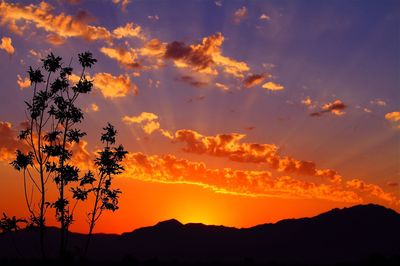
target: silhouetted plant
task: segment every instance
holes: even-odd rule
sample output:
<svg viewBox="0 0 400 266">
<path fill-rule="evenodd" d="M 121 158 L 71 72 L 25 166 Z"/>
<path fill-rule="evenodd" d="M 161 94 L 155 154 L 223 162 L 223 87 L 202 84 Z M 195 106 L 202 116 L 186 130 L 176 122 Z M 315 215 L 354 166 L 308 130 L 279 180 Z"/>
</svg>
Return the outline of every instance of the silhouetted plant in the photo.
<svg viewBox="0 0 400 266">
<path fill-rule="evenodd" d="M 74 143 L 79 143 L 80 139 L 87 134 L 74 127 L 83 120 L 83 112 L 75 104 L 79 95 L 89 93 L 93 86 L 92 81 L 85 79 L 85 69 L 92 67 L 96 60 L 89 51 L 78 55 L 82 70 L 79 80 L 76 85 L 70 87 L 69 78 L 73 70 L 70 66 L 64 67 L 61 58 L 50 53 L 42 62 L 42 67 L 47 73 L 46 82 L 41 70 L 30 67 L 28 72 L 33 89 L 33 95 L 31 101 L 26 101 L 28 126 L 20 132 L 19 139 L 26 141 L 28 153 L 16 150 L 16 159 L 11 163 L 16 170 L 23 171 L 25 200 L 29 211 L 32 224 L 38 226 L 40 231 L 40 243 L 42 258 L 45 258 L 44 241 L 45 218 L 47 207 L 55 208 L 57 219 L 60 223 L 60 256 L 64 255 L 66 248 L 66 234 L 70 225 L 73 221 L 73 211 L 70 207 L 70 203 L 66 193 L 66 187 L 79 180 L 80 170 L 71 163 L 72 153 L 71 149 Z M 46 201 L 47 182 L 51 176 L 58 190 L 58 198 L 54 201 Z M 29 179 L 40 196 L 38 209 L 32 201 L 33 191 L 29 198 L 26 181 Z M 52 75 L 57 75 L 52 81 Z M 42 89 L 38 87 L 43 83 Z"/>
<path fill-rule="evenodd" d="M 94 161 L 95 171 L 90 170 L 83 174 L 72 162 L 72 147 L 77 144 L 86 134 L 75 126 L 84 120 L 83 112 L 74 104 L 80 95 L 90 93 L 94 84 L 84 76 L 86 68 L 90 68 L 97 62 L 88 51 L 79 55 L 79 60 L 82 70 L 78 82 L 72 87 L 69 82 L 73 70 L 70 66 L 63 67 L 62 58 L 54 56 L 51 52 L 44 60 L 42 67 L 47 73 L 46 82 L 40 69 L 33 70 L 31 66 L 28 71 L 33 90 L 33 95 L 31 101 L 26 101 L 28 126 L 20 132 L 19 139 L 25 141 L 27 147 L 25 152 L 20 150 L 16 150 L 16 158 L 11 164 L 16 170 L 23 172 L 25 201 L 30 215 L 31 226 L 39 227 L 41 255 L 45 259 L 44 240 L 46 210 L 50 207 L 55 209 L 56 217 L 60 225 L 60 257 L 64 258 L 66 254 L 68 229 L 74 220 L 74 212 L 77 202 L 87 200 L 89 196 L 93 196 L 93 204 L 92 211 L 88 213 L 89 231 L 85 251 L 86 255 L 95 225 L 104 210 L 114 211 L 118 209 L 118 200 L 121 190 L 112 188 L 112 179 L 124 170 L 121 163 L 127 153 L 122 145 L 114 146 L 117 132 L 110 123 L 105 128 L 100 140 L 106 145 L 98 154 Z M 58 192 L 58 198 L 52 201 L 47 200 L 48 179 L 53 180 Z M 39 193 L 39 201 L 36 206 L 33 200 L 34 191 Z M 72 208 L 67 193 L 71 193 L 75 203 Z M 32 182 L 32 191 L 29 196 L 27 181 Z M 4 226 L 13 220 L 8 220 L 0 225 Z M 57 76 L 51 81 L 51 75 Z M 41 83 L 45 84 L 39 89 Z"/>
<path fill-rule="evenodd" d="M 2 234 L 10 232 L 15 232 L 20 230 L 21 228 L 19 224 L 24 223 L 22 224 L 27 224 L 27 221 L 24 219 L 16 218 L 15 216 L 11 217 L 8 217 L 4 212 L 3 214 L 3 218 L 0 219 L 0 234 Z"/>
<path fill-rule="evenodd" d="M 89 230 L 84 252 L 84 256 L 86 256 L 90 243 L 94 227 L 101 216 L 104 210 L 110 210 L 114 212 L 118 209 L 118 201 L 121 190 L 112 188 L 112 181 L 115 176 L 120 174 L 125 170 L 121 164 L 127 153 L 122 145 L 114 146 L 117 132 L 110 123 L 104 128 L 103 127 L 104 132 L 101 136 L 101 140 L 105 145 L 102 150 L 98 152 L 98 155 L 95 160 L 95 164 L 97 172 L 97 179 L 95 178 L 93 173 L 90 171 L 81 178 L 79 186 L 71 189 L 74 194 L 74 199 L 85 201 L 90 194 L 94 196 L 93 209 L 88 213 L 89 225 Z"/>
</svg>

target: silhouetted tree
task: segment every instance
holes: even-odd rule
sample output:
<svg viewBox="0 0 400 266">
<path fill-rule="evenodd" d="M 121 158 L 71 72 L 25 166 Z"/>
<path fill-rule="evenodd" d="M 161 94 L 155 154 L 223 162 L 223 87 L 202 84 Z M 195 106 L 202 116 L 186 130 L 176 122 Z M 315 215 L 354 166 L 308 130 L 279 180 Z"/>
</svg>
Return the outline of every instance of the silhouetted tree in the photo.
<svg viewBox="0 0 400 266">
<path fill-rule="evenodd" d="M 118 188 L 116 189 L 112 188 L 112 181 L 115 176 L 120 174 L 125 170 L 121 164 L 127 153 L 122 145 L 114 146 L 117 132 L 113 126 L 109 124 L 104 128 L 103 127 L 104 132 L 101 136 L 101 140 L 105 145 L 98 155 L 95 160 L 95 165 L 97 172 L 97 179 L 95 178 L 93 173 L 90 171 L 80 179 L 79 187 L 72 189 L 75 198 L 83 201 L 87 199 L 90 194 L 94 196 L 93 209 L 88 213 L 89 223 L 89 230 L 84 252 L 84 256 L 86 256 L 90 243 L 94 227 L 101 216 L 102 212 L 105 210 L 117 211 L 118 207 L 118 199 L 121 192 Z M 91 188 L 86 189 L 87 185 Z"/>
<path fill-rule="evenodd" d="M 85 78 L 85 70 L 93 66 L 97 60 L 93 58 L 89 51 L 78 55 L 82 69 L 79 80 L 74 86 L 70 86 L 69 79 L 73 70 L 70 66 L 64 67 L 61 58 L 50 53 L 43 61 L 42 67 L 45 71 L 47 77 L 45 82 L 41 69 L 34 69 L 30 67 L 28 72 L 33 89 L 33 95 L 31 101 L 26 101 L 28 126 L 20 132 L 19 138 L 27 143 L 27 152 L 16 150 L 16 159 L 11 163 L 17 171 L 23 171 L 25 200 L 29 211 L 32 224 L 38 226 L 40 231 L 40 243 L 42 258 L 45 258 L 44 242 L 45 216 L 47 208 L 51 207 L 55 209 L 57 219 L 60 223 L 60 256 L 64 255 L 66 248 L 66 235 L 69 226 L 73 221 L 73 211 L 70 207 L 70 203 L 66 193 L 66 187 L 79 180 L 79 169 L 71 163 L 73 145 L 87 134 L 74 126 L 84 119 L 82 110 L 74 104 L 80 95 L 89 93 L 93 86 L 92 81 Z M 58 189 L 58 198 L 51 202 L 46 200 L 46 194 L 47 184 L 50 176 Z M 29 198 L 26 181 L 29 179 L 40 196 L 38 209 L 32 201 L 32 194 Z M 42 88 L 38 88 L 43 83 Z M 51 79 L 54 74 L 55 78 Z"/>
</svg>

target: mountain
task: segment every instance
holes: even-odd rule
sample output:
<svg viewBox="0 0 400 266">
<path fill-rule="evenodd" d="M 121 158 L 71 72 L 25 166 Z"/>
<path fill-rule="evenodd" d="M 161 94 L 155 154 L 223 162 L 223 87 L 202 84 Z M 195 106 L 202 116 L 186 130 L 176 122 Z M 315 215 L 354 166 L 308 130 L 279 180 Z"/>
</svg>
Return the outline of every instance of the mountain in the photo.
<svg viewBox="0 0 400 266">
<path fill-rule="evenodd" d="M 297 262 L 305 263 L 348 262 L 357 261 L 378 253 L 383 256 L 400 256 L 400 214 L 390 209 L 378 205 L 370 204 L 340 209 L 335 209 L 311 218 L 289 219 L 272 224 L 264 224 L 242 229 L 220 226 L 206 225 L 193 223 L 183 224 L 176 220 L 163 221 L 153 226 L 141 228 L 121 235 L 103 234 L 94 235 L 90 251 L 89 257 L 98 260 L 109 259 L 118 260 L 127 256 L 143 259 L 156 258 L 162 260 L 207 261 L 236 261 L 250 258 L 256 261 L 277 261 L 290 263 Z M 27 257 L 39 255 L 37 242 L 37 232 L 30 230 L 25 230 L 11 235 L 0 236 L 0 257 L 18 257 L 13 245 L 19 248 L 19 253 Z M 58 229 L 50 227 L 47 233 L 48 253 L 56 256 L 58 244 Z M 74 254 L 80 254 L 86 235 L 71 233 L 69 237 L 69 245 Z"/>
</svg>

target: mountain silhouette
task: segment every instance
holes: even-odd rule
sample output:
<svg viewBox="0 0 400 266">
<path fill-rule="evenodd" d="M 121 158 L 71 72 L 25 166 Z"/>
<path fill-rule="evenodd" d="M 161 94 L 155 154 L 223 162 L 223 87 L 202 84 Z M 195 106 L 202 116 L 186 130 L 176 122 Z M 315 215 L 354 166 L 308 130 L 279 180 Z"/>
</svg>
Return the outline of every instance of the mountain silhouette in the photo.
<svg viewBox="0 0 400 266">
<path fill-rule="evenodd" d="M 311 218 L 291 219 L 283 220 L 273 224 L 269 223 L 241 229 L 223 226 L 207 225 L 196 223 L 183 224 L 174 219 L 161 222 L 153 226 L 141 228 L 121 235 L 111 234 L 95 234 L 89 253 L 89 258 L 97 260 L 117 260 L 127 256 L 143 259 L 149 259 L 195 261 L 221 261 L 232 262 L 249 258 L 253 260 L 262 262 L 277 261 L 285 263 L 316 263 L 339 262 L 355 262 L 375 254 L 383 256 L 400 256 L 400 214 L 393 210 L 377 205 L 369 204 L 340 209 L 334 209 Z M 37 232 L 28 229 L 16 233 L 0 236 L 0 257 L 31 257 L 38 256 L 39 251 L 32 247 L 37 247 Z M 48 228 L 46 238 L 48 254 L 57 255 L 58 228 Z M 68 241 L 73 254 L 79 257 L 85 238 L 85 234 L 71 233 Z M 14 244 L 18 247 L 19 254 L 15 251 Z"/>
</svg>

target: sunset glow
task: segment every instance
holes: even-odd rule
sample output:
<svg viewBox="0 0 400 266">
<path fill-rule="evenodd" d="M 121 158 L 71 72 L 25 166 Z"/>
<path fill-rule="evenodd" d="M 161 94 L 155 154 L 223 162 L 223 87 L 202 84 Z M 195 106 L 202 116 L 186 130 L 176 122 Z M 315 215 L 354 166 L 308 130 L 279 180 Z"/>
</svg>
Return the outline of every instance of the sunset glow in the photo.
<svg viewBox="0 0 400 266">
<path fill-rule="evenodd" d="M 129 153 L 123 163 L 125 170 L 113 183 L 122 191 L 119 211 L 104 213 L 94 232 L 121 233 L 169 219 L 176 219 L 183 223 L 198 223 L 222 225 L 242 228 L 289 218 L 312 216 L 331 209 L 365 203 L 376 203 L 400 211 L 400 101 L 399 78 L 400 61 L 399 16 L 400 6 L 394 1 L 183 1 L 4 1 L 0 2 L 0 211 L 23 217 L 27 216 L 22 176 L 11 168 L 16 149 L 26 150 L 26 144 L 16 138 L 26 122 L 24 101 L 32 97 L 33 89 L 27 73 L 29 66 L 40 67 L 42 58 L 51 52 L 62 57 L 65 64 L 75 68 L 68 81 L 75 83 L 81 79 L 77 54 L 89 50 L 98 61 L 94 67 L 88 69 L 87 78 L 93 80 L 93 91 L 79 99 L 78 106 L 84 111 L 84 121 L 78 126 L 88 134 L 73 148 L 73 161 L 82 171 L 94 168 L 93 159 L 101 147 L 100 132 L 108 121 L 118 130 L 117 144 L 122 143 Z M 71 230 L 77 232 L 88 232 L 85 216 L 90 203 L 79 203 Z M 50 186 L 47 192 L 50 200 L 56 199 L 56 188 Z M 48 225 L 56 225 L 55 218 L 48 217 Z"/>
</svg>

